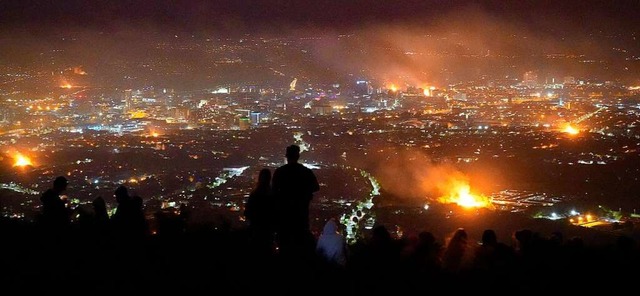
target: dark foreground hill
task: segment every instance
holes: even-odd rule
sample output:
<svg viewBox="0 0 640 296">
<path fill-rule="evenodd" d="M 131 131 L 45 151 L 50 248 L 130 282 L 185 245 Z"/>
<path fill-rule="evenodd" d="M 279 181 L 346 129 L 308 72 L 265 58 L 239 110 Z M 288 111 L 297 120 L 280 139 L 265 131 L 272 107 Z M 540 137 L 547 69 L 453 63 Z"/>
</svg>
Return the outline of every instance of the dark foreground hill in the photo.
<svg viewBox="0 0 640 296">
<path fill-rule="evenodd" d="M 76 225 L 64 232 L 52 233 L 32 223 L 14 220 L 0 220 L 0 237 L 2 244 L 0 284 L 2 295 L 178 295 L 252 294 L 300 295 L 309 294 L 390 295 L 412 293 L 483 293 L 519 295 L 533 295 L 543 293 L 592 292 L 599 288 L 611 292 L 632 287 L 640 252 L 632 231 L 618 232 L 598 231 L 545 220 L 531 219 L 523 216 L 480 211 L 455 216 L 442 220 L 439 215 L 421 217 L 425 231 L 433 234 L 434 242 L 425 243 L 415 234 L 387 240 L 369 236 L 348 247 L 346 264 L 342 266 L 328 264 L 317 256 L 286 261 L 278 252 L 265 256 L 258 256 L 253 250 L 246 230 L 226 228 L 222 225 L 192 228 L 168 228 L 153 235 L 137 237 L 123 237 L 105 228 Z M 445 263 L 446 237 L 460 226 L 470 235 L 461 269 L 451 269 Z M 502 255 L 479 261 L 474 258 L 482 234 L 485 229 L 494 229 L 499 239 L 507 248 Z M 517 241 L 515 233 L 528 234 L 526 241 Z"/>
</svg>

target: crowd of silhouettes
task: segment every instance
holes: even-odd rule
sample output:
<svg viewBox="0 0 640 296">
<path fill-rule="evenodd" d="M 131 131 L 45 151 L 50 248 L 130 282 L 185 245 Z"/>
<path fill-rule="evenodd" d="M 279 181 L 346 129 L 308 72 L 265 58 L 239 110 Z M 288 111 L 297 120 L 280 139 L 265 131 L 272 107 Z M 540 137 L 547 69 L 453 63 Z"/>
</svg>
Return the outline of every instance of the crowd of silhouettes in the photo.
<svg viewBox="0 0 640 296">
<path fill-rule="evenodd" d="M 532 295 L 541 293 L 590 292 L 593 284 L 605 285 L 609 291 L 623 290 L 636 273 L 630 272 L 640 261 L 640 251 L 633 237 L 621 235 L 611 244 L 590 247 L 579 237 L 564 238 L 562 233 L 554 232 L 547 236 L 529 229 L 517 229 L 509 238 L 499 238 L 493 229 L 485 229 L 478 238 L 463 228 L 454 229 L 449 236 L 440 238 L 427 231 L 395 237 L 384 224 L 377 225 L 354 243 L 347 245 L 343 226 L 334 218 L 327 219 L 321 232 L 314 236 L 309 227 L 309 204 L 319 187 L 314 173 L 298 163 L 299 147 L 290 145 L 286 152 L 288 163 L 272 172 L 266 168 L 259 171 L 256 184 L 250 193 L 245 206 L 246 228 L 234 229 L 228 227 L 188 228 L 189 208 L 183 203 L 178 210 L 180 214 L 163 216 L 159 229 L 170 229 L 152 234 L 143 209 L 143 199 L 120 185 L 113 191 L 117 206 L 110 216 L 105 201 L 101 196 L 78 211 L 78 219 L 71 219 L 71 213 L 63 195 L 69 183 L 65 177 L 55 178 L 52 188 L 41 194 L 42 212 L 35 225 L 3 219 L 0 228 L 9 256 L 2 256 L 0 263 L 4 267 L 0 276 L 9 295 L 24 295 L 68 293 L 70 281 L 74 281 L 73 288 L 86 295 L 133 294 L 201 294 L 224 290 L 221 285 L 237 287 L 248 293 L 311 294 L 330 293 L 364 295 L 394 293 L 432 293 L 436 291 L 463 293 L 486 291 L 492 294 Z M 583 280 L 594 277 L 594 283 Z"/>
</svg>

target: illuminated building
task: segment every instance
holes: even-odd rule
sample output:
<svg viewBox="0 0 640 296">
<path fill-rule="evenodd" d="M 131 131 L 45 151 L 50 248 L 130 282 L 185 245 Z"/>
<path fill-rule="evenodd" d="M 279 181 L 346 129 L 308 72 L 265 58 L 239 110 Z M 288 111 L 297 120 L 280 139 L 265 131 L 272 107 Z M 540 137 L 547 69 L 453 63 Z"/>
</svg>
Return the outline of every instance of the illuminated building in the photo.
<svg viewBox="0 0 640 296">
<path fill-rule="evenodd" d="M 575 85 L 576 84 L 576 80 L 575 77 L 571 76 L 565 76 L 563 82 L 565 84 Z"/>
<path fill-rule="evenodd" d="M 331 114 L 333 110 L 333 109 L 329 103 L 324 100 L 317 100 L 319 101 L 314 101 L 311 107 L 313 114 L 320 115 L 324 115 Z"/>
<path fill-rule="evenodd" d="M 133 106 L 133 99 L 132 90 L 130 89 L 126 89 L 124 92 L 124 96 L 125 106 L 124 111 L 126 112 L 130 110 Z"/>
<path fill-rule="evenodd" d="M 538 74 L 533 71 L 529 71 L 524 73 L 523 78 L 522 85 L 527 87 L 529 88 L 533 88 L 537 87 L 538 83 Z"/>
<path fill-rule="evenodd" d="M 356 83 L 356 94 L 359 95 L 370 95 L 373 93 L 373 89 L 369 81 L 363 80 L 358 80 Z"/>
<path fill-rule="evenodd" d="M 453 95 L 453 100 L 458 101 L 467 101 L 467 95 L 464 93 L 457 93 Z"/>
<path fill-rule="evenodd" d="M 183 121 L 189 118 L 190 112 L 191 111 L 187 108 L 181 107 L 177 108 L 175 108 L 174 113 L 174 117 L 179 120 Z"/>
<path fill-rule="evenodd" d="M 262 113 L 261 112 L 257 112 L 253 111 L 250 115 L 250 120 L 253 125 L 257 125 L 259 124 L 262 117 Z"/>
<path fill-rule="evenodd" d="M 0 123 L 10 123 L 12 115 L 10 111 L 5 109 L 6 110 L 0 110 Z"/>
<path fill-rule="evenodd" d="M 251 123 L 251 119 L 248 117 L 244 117 L 244 116 L 239 118 L 239 123 L 238 125 L 240 130 L 246 130 L 250 129 Z"/>
</svg>

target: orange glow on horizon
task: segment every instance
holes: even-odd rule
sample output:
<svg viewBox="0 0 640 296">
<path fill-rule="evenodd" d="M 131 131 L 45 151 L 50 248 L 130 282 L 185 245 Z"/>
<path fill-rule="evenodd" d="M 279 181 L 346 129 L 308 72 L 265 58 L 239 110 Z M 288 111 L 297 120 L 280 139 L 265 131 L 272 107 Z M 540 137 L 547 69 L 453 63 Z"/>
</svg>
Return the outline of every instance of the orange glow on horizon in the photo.
<svg viewBox="0 0 640 296">
<path fill-rule="evenodd" d="M 73 87 L 71 84 L 64 82 L 66 83 L 64 83 L 60 86 L 61 88 L 70 89 Z"/>
<path fill-rule="evenodd" d="M 569 124 L 561 131 L 570 135 L 575 135 L 579 134 L 580 131 L 574 127 Z"/>
<path fill-rule="evenodd" d="M 19 167 L 32 166 L 33 164 L 30 158 L 27 157 L 19 153 L 16 153 L 13 157 L 15 161 L 13 166 L 15 167 Z"/>
<path fill-rule="evenodd" d="M 470 187 L 467 183 L 461 181 L 457 181 L 451 189 L 448 196 L 443 196 L 438 199 L 439 202 L 446 203 L 453 203 L 457 204 L 462 207 L 467 208 L 476 208 L 491 207 L 491 200 L 487 197 L 482 195 L 472 194 Z"/>
</svg>

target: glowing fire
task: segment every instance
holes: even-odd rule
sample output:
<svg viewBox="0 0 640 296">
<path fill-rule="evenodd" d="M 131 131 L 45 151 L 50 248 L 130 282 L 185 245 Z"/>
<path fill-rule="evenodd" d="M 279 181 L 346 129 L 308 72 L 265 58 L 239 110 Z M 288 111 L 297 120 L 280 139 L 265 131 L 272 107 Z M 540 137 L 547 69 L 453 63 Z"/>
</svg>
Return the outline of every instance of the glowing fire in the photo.
<svg viewBox="0 0 640 296">
<path fill-rule="evenodd" d="M 562 131 L 570 135 L 577 135 L 579 132 L 579 130 L 570 125 L 567 125 Z"/>
<path fill-rule="evenodd" d="M 426 86 L 423 88 L 423 92 L 424 96 L 432 96 L 433 92 L 435 89 L 435 87 L 433 86 Z"/>
<path fill-rule="evenodd" d="M 398 89 L 397 86 L 396 86 L 393 84 L 391 84 L 388 88 L 393 92 L 397 92 Z"/>
<path fill-rule="evenodd" d="M 27 157 L 19 153 L 17 153 L 14 157 L 15 160 L 14 167 L 20 167 L 31 166 L 33 165 L 30 159 Z"/>
<path fill-rule="evenodd" d="M 471 193 L 470 186 L 467 184 L 461 183 L 455 185 L 451 190 L 448 196 L 439 197 L 438 201 L 444 203 L 454 203 L 466 208 L 491 207 L 491 202 L 489 198 L 482 195 L 478 195 Z"/>
<path fill-rule="evenodd" d="M 73 86 L 71 84 L 67 83 L 64 83 L 59 87 L 67 89 L 71 89 Z"/>
<path fill-rule="evenodd" d="M 87 73 L 80 67 L 74 67 L 73 70 L 74 74 L 81 75 L 87 75 Z"/>
</svg>

